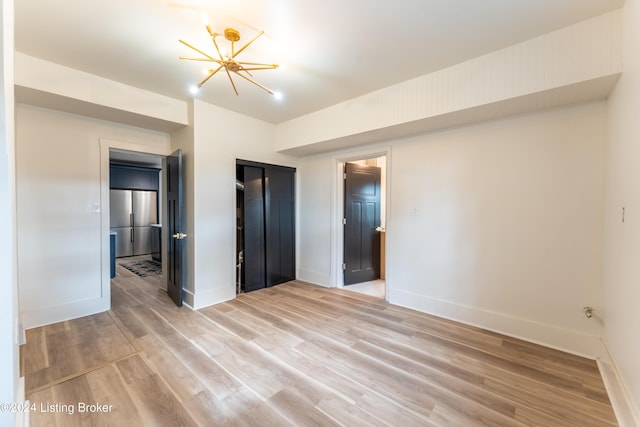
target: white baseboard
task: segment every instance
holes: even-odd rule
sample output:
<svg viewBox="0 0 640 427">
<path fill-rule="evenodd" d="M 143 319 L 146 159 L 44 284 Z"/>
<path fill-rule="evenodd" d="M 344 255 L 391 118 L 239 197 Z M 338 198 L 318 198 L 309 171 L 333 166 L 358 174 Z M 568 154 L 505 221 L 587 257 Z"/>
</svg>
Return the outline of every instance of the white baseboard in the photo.
<svg viewBox="0 0 640 427">
<path fill-rule="evenodd" d="M 599 352 L 600 338 L 571 330 L 559 328 L 554 326 L 495 312 L 445 301 L 392 288 L 387 290 L 387 300 L 391 303 L 481 328 L 512 337 L 595 360 Z"/>
<path fill-rule="evenodd" d="M 609 352 L 605 342 L 601 339 L 600 344 L 600 350 L 597 361 L 601 375 L 615 414 L 620 427 L 635 427 L 640 426 L 640 417 L 638 409 L 634 405 L 619 374 L 618 370 Z"/>
<path fill-rule="evenodd" d="M 24 329 L 28 329 L 86 316 L 106 311 L 110 309 L 110 296 L 64 304 L 55 306 L 44 307 L 38 310 L 29 310 L 21 312 L 22 326 Z"/>
<path fill-rule="evenodd" d="M 325 287 L 330 287 L 331 279 L 330 275 L 322 272 L 316 272 L 316 271 L 299 268 L 297 271 L 297 278 L 298 280 Z"/>
<path fill-rule="evenodd" d="M 183 304 L 192 309 L 193 309 L 194 305 L 195 296 L 192 292 L 185 289 L 183 289 Z"/>
<path fill-rule="evenodd" d="M 30 423 L 29 411 L 16 411 L 15 426 L 17 427 L 29 427 Z M 25 378 L 20 376 L 18 383 L 18 390 L 16 390 L 16 403 L 20 404 L 24 404 L 26 400 L 25 391 Z"/>
<path fill-rule="evenodd" d="M 236 284 L 231 284 L 230 286 L 224 287 L 219 287 L 209 290 L 193 293 L 193 300 L 189 302 L 185 301 L 191 308 L 195 310 L 216 304 L 234 299 L 236 295 Z"/>
</svg>

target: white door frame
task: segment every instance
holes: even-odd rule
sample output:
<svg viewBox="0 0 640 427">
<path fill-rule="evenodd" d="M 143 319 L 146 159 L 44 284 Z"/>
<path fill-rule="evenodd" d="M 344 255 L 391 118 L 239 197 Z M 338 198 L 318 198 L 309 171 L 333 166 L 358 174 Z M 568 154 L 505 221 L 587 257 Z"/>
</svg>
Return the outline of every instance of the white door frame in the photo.
<svg viewBox="0 0 640 427">
<path fill-rule="evenodd" d="M 342 267 L 344 256 L 344 230 L 343 226 L 344 208 L 344 180 L 343 176 L 345 168 L 345 163 L 352 161 L 362 160 L 386 156 L 385 172 L 386 182 L 384 186 L 385 192 L 385 223 L 384 225 L 387 229 L 387 242 L 388 238 L 389 210 L 390 202 L 391 149 L 390 145 L 382 147 L 371 147 L 366 149 L 341 153 L 333 157 L 333 174 L 334 178 L 333 183 L 332 194 L 333 206 L 331 216 L 331 222 L 332 226 L 331 235 L 331 286 L 340 288 L 344 286 L 344 277 Z M 388 279 L 385 279 L 385 300 L 387 295 L 388 283 Z"/>
<path fill-rule="evenodd" d="M 156 147 L 128 142 L 101 138 L 99 139 L 100 151 L 100 176 L 101 180 L 100 191 L 101 245 L 102 276 L 101 281 L 102 292 L 101 297 L 110 308 L 110 286 L 111 282 L 110 273 L 110 213 L 109 196 L 110 192 L 109 179 L 110 151 L 111 149 L 155 155 L 165 157 L 170 154 L 169 150 L 163 147 Z M 166 280 L 165 263 L 163 263 L 163 272 L 160 286 L 166 288 Z M 166 258 L 166 239 L 162 239 L 162 256 Z M 162 212 L 166 212 L 166 201 L 164 197 L 162 199 Z M 165 188 L 166 183 L 162 182 L 160 188 Z"/>
</svg>

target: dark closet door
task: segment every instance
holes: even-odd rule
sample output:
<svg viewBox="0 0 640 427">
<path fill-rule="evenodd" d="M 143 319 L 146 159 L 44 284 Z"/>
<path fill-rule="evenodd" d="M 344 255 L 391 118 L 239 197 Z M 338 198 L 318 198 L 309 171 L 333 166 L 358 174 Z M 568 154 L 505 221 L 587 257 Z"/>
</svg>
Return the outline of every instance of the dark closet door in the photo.
<svg viewBox="0 0 640 427">
<path fill-rule="evenodd" d="M 263 168 L 247 166 L 244 166 L 244 279 L 245 291 L 248 292 L 265 287 L 265 238 L 264 205 Z"/>
<path fill-rule="evenodd" d="M 294 178 L 294 171 L 287 168 L 265 168 L 265 210 L 266 216 L 265 220 L 266 240 L 266 285 L 270 286 L 289 281 L 295 279 L 295 257 Z"/>
</svg>

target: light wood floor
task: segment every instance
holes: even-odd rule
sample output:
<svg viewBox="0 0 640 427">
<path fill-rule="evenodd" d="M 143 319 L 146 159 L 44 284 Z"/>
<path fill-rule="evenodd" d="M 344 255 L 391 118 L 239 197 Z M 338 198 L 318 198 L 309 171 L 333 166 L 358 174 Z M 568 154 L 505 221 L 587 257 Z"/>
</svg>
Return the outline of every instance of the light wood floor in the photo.
<svg viewBox="0 0 640 427">
<path fill-rule="evenodd" d="M 21 354 L 28 396 L 38 409 L 30 414 L 32 426 L 216 426 L 220 425 L 245 426 L 479 426 L 610 426 L 617 425 L 595 362 L 394 306 L 376 298 L 344 290 L 322 288 L 295 281 L 264 290 L 243 294 L 233 301 L 196 311 L 176 308 L 157 286 L 157 277 L 141 279 L 119 266 L 117 279 L 112 280 L 112 311 L 29 331 Z M 78 413 L 79 403 L 111 405 L 107 413 Z"/>
</svg>

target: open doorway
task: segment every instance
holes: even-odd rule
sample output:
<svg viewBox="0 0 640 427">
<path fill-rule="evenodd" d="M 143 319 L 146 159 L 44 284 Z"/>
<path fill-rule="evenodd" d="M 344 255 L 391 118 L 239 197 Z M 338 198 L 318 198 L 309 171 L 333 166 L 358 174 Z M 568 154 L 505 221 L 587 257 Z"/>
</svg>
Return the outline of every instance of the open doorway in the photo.
<svg viewBox="0 0 640 427">
<path fill-rule="evenodd" d="M 124 279 L 137 277 L 161 289 L 166 289 L 166 281 L 163 274 L 162 240 L 163 188 L 163 162 L 164 156 L 152 154 L 114 149 L 109 149 L 109 204 L 110 256 L 110 278 Z"/>
<path fill-rule="evenodd" d="M 338 188 L 338 208 L 341 225 L 341 272 L 338 283 L 343 289 L 386 299 L 386 206 L 387 170 L 386 165 L 387 155 L 384 153 L 339 161 L 338 166 L 341 178 Z"/>
</svg>

